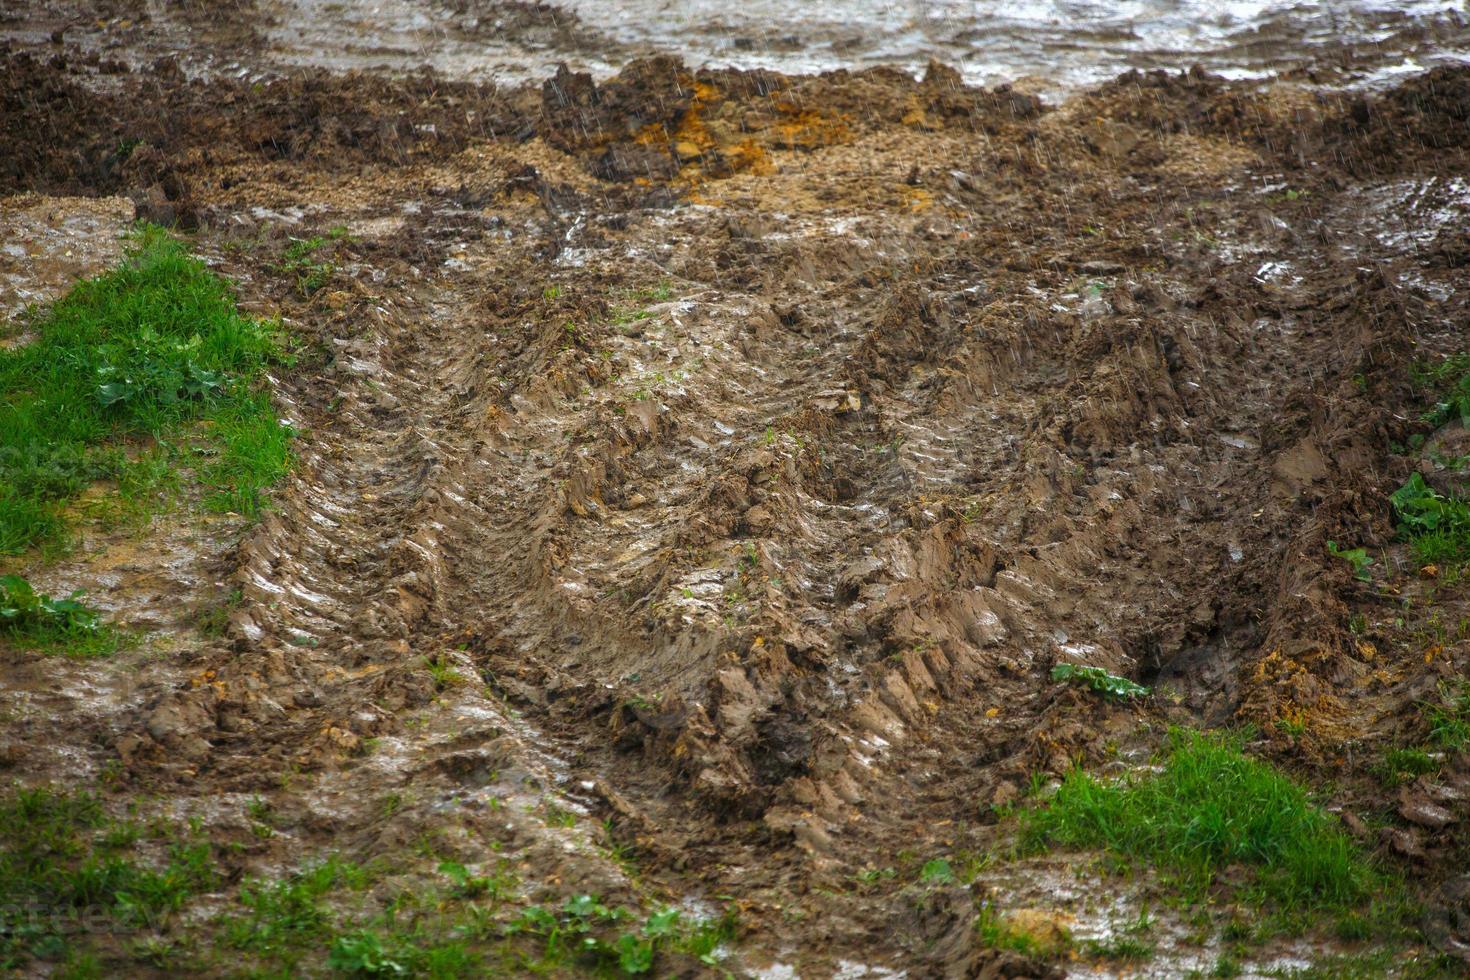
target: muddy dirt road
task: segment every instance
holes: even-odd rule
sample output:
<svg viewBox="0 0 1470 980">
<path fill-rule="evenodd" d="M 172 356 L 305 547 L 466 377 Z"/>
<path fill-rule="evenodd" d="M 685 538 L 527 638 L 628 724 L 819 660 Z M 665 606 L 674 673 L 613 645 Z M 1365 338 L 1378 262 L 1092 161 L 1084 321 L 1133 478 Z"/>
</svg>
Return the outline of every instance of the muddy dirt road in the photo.
<svg viewBox="0 0 1470 980">
<path fill-rule="evenodd" d="M 222 871 L 216 887 L 143 935 L 89 934 L 16 964 L 33 975 L 71 968 L 85 951 L 106 975 L 330 971 L 329 938 L 298 953 L 225 941 L 223 929 L 249 889 L 334 853 L 376 871 L 369 887 L 325 899 L 345 923 L 390 913 L 402 929 L 462 931 L 490 974 L 520 975 L 529 955 L 516 933 L 464 931 L 439 899 L 445 862 L 495 873 L 507 893 L 490 918 L 587 894 L 645 913 L 664 906 L 735 923 L 714 954 L 666 951 L 655 974 L 803 977 L 1181 975 L 1234 958 L 1256 972 L 1385 950 L 1398 967 L 1467 948 L 1463 851 L 1470 761 L 1462 750 L 1435 775 L 1386 790 L 1374 767 L 1386 748 L 1415 736 L 1416 704 L 1466 671 L 1465 586 L 1424 577 L 1396 537 L 1388 497 L 1420 462 L 1401 448 L 1418 429 L 1411 364 L 1464 349 L 1470 233 L 1470 70 L 1449 65 L 1353 87 L 1371 72 L 1335 48 L 1306 71 L 1232 81 L 1199 69 L 1128 73 L 1057 101 L 1046 84 L 976 88 L 944 64 L 805 75 L 692 67 L 597 22 L 525 3 L 432 11 L 457 30 L 448 54 L 482 53 L 474 71 L 430 57 L 438 74 L 312 56 L 314 34 L 270 40 L 311 4 L 160 5 L 119 2 L 7 11 L 0 88 L 0 193 L 7 242 L 0 263 L 6 315 L 114 262 L 130 215 L 176 227 L 257 315 L 279 316 L 306 352 L 271 380 L 282 414 L 298 431 L 295 467 L 261 522 L 198 515 L 185 501 L 139 529 L 81 525 L 81 545 L 58 560 L 8 559 L 53 594 L 80 588 L 142 643 L 103 661 L 5 651 L 0 666 L 6 780 L 98 790 L 110 808 L 195 826 Z M 1424 913 L 1393 943 L 1317 929 L 1232 942 L 1236 906 L 1171 906 L 1169 884 L 1147 869 L 1109 878 L 1088 854 L 1011 858 L 1007 808 L 1076 764 L 1112 773 L 1143 765 L 1169 725 L 1255 725 L 1254 751 L 1319 789 L 1365 849 L 1410 878 Z M 1061 957 L 993 947 L 978 927 L 976 898 L 1067 928 L 1073 945 Z M 1049 680 L 1056 663 L 1089 664 L 1153 687 L 1154 698 L 1119 703 Z M 494 82 L 497 47 L 531 37 L 572 65 Z M 1097 952 L 1146 912 L 1157 919 L 1148 957 L 1120 965 Z M 1366 545 L 1379 557 L 1367 582 L 1328 551 L 1327 540 Z M 317 239 L 309 285 L 286 259 L 293 241 Z M 1414 28 L 1431 38 L 1462 30 L 1452 10 Z M 925 867 L 967 867 L 963 884 Z"/>
</svg>

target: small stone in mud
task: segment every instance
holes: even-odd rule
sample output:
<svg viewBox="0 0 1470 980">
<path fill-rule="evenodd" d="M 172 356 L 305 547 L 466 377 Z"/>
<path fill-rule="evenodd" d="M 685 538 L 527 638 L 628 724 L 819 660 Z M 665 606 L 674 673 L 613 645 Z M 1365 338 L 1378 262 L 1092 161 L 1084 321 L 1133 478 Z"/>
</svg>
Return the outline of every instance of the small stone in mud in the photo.
<svg viewBox="0 0 1470 980">
<path fill-rule="evenodd" d="M 818 411 L 837 413 L 845 413 L 862 411 L 862 398 L 857 392 L 838 390 L 829 390 L 816 393 L 811 402 L 811 406 Z"/>
</svg>

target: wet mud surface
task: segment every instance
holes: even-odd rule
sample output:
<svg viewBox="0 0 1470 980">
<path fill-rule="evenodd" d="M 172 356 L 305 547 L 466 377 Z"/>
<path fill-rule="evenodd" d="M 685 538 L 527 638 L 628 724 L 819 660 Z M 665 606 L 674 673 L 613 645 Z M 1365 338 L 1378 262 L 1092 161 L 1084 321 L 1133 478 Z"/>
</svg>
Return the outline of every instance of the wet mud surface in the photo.
<svg viewBox="0 0 1470 980">
<path fill-rule="evenodd" d="M 931 57 L 959 66 L 966 83 L 991 85 L 1022 79 L 1055 95 L 1106 80 L 1126 70 L 1171 69 L 1194 62 L 1234 80 L 1292 74 L 1319 83 L 1375 87 L 1430 68 L 1465 63 L 1470 56 L 1470 24 L 1463 4 L 1450 0 L 1376 0 L 1372 2 L 1159 0 L 1036 0 L 1003 6 L 958 0 L 851 0 L 821 5 L 755 0 L 734 7 L 714 0 L 567 0 L 561 3 L 507 0 L 243 0 L 225 6 L 116 0 L 48 0 L 44 3 L 0 5 L 0 38 L 35 47 L 58 42 L 139 67 L 160 56 L 176 56 L 190 77 L 274 77 L 306 67 L 408 73 L 427 66 L 449 77 L 508 86 L 539 80 L 562 63 L 604 79 L 638 58 L 677 56 L 691 67 L 766 68 L 793 75 L 890 65 L 918 75 Z"/>
<path fill-rule="evenodd" d="M 122 258 L 121 234 L 132 224 L 135 208 L 131 201 L 124 199 L 59 198 L 21 194 L 0 200 L 0 220 L 6 228 L 6 243 L 0 247 L 0 322 L 11 326 L 28 308 L 50 302 L 62 296 L 78 279 L 99 274 L 115 266 Z"/>
<path fill-rule="evenodd" d="M 247 842 L 234 874 L 278 874 L 327 849 L 433 867 L 409 848 L 425 831 L 442 832 L 467 863 L 499 841 L 536 895 L 587 892 L 739 907 L 741 931 L 724 968 L 756 976 L 1028 976 L 1109 971 L 1105 963 L 1043 964 L 980 946 L 967 896 L 913 886 L 918 863 L 1003 846 L 993 809 L 1021 798 L 1032 776 L 1145 758 L 1168 723 L 1260 726 L 1262 752 L 1309 780 L 1335 780 L 1331 806 L 1353 815 L 1364 841 L 1422 880 L 1441 948 L 1467 943 L 1460 863 L 1470 758 L 1389 798 L 1368 769 L 1440 679 L 1464 676 L 1465 638 L 1425 646 L 1403 628 L 1402 597 L 1436 595 L 1447 620 L 1466 604 L 1463 590 L 1419 578 L 1394 536 L 1387 500 L 1414 463 L 1389 451 L 1412 427 L 1411 361 L 1464 348 L 1470 232 L 1470 72 L 1441 67 L 1372 93 L 1292 81 L 1230 82 L 1201 70 L 1126 74 L 1055 105 L 1013 87 L 975 88 L 938 63 L 917 79 L 888 68 L 799 77 L 642 58 L 598 77 L 565 69 L 517 87 L 438 75 L 266 69 L 249 52 L 288 15 L 245 4 L 198 17 L 200 37 L 239 47 L 242 69 L 200 79 L 167 54 L 176 36 L 137 20 L 121 46 L 165 59 L 145 65 L 70 40 L 11 41 L 0 74 L 0 193 L 7 229 L 0 302 L 54 295 L 53 271 L 84 275 L 118 248 L 96 222 L 126 212 L 183 228 L 254 314 L 279 315 L 313 352 L 273 381 L 282 415 L 300 430 L 295 468 L 259 524 L 197 527 L 178 513 L 33 576 L 51 589 L 87 588 L 120 622 L 167 640 L 88 664 L 6 653 L 0 668 L 8 780 L 113 783 Z M 1066 915 L 1084 939 L 1140 914 L 1154 884 L 1078 881 L 1075 868 L 1037 859 L 980 875 L 999 904 Z M 1047 679 L 1059 662 L 1092 664 L 1170 692 L 1143 705 L 1112 704 Z M 308 295 L 280 267 L 288 244 L 332 230 L 329 281 Z M 1387 549 L 1370 585 L 1327 552 L 1329 538 Z M 1297 964 L 1352 945 L 1319 938 L 1260 951 L 1258 966 Z M 1137 973 L 1171 977 L 1214 960 L 1182 939 Z M 257 796 L 284 816 L 276 837 L 251 840 L 241 812 Z M 612 839 L 639 856 L 636 880 L 607 853 Z M 515 5 L 527 31 L 583 30 L 543 24 L 534 5 Z M 43 235 L 75 235 L 36 260 Z M 6 286 L 27 261 L 37 281 Z"/>
</svg>

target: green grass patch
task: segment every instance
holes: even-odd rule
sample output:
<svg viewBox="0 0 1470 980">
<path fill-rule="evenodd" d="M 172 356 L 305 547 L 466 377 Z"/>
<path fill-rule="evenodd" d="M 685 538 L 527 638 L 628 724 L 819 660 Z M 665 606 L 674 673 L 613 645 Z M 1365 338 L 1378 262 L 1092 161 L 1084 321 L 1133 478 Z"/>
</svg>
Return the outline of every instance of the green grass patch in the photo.
<svg viewBox="0 0 1470 980">
<path fill-rule="evenodd" d="M 540 972 L 563 967 L 581 968 L 603 976 L 647 974 L 653 972 L 667 952 L 680 953 L 708 966 L 718 966 L 717 950 L 735 938 L 736 926 L 733 916 L 704 920 L 690 920 L 676 909 L 664 909 L 651 913 L 638 924 L 627 909 L 606 906 L 593 895 L 580 895 L 568 899 L 558 911 L 533 905 L 503 928 L 503 935 L 533 937 L 540 948 L 537 956 L 520 956 L 519 968 Z"/>
<path fill-rule="evenodd" d="M 1432 401 L 1432 407 L 1422 417 L 1436 428 L 1458 418 L 1464 426 L 1470 427 L 1470 352 L 1449 356 L 1436 363 L 1415 365 L 1411 372 L 1413 381 Z"/>
<path fill-rule="evenodd" d="M 1424 716 L 1429 728 L 1429 739 L 1432 744 L 1444 749 L 1459 750 L 1470 744 L 1470 683 L 1462 680 L 1455 684 L 1445 684 L 1441 689 L 1442 702 L 1438 704 L 1427 704 L 1423 706 Z"/>
<path fill-rule="evenodd" d="M 1444 681 L 1439 687 L 1439 701 L 1421 702 L 1418 707 L 1427 736 L 1420 745 L 1397 746 L 1387 749 L 1377 770 L 1385 785 L 1391 788 L 1409 782 L 1422 775 L 1437 775 L 1442 768 L 1442 761 L 1447 753 L 1457 752 L 1470 745 L 1470 683 L 1463 680 L 1453 683 Z"/>
<path fill-rule="evenodd" d="M 0 826 L 6 828 L 0 842 L 0 969 L 18 969 L 37 957 L 54 959 L 75 948 L 78 935 L 106 927 L 105 919 L 130 927 L 156 927 L 171 913 L 178 910 L 187 897 L 212 888 L 217 879 L 208 844 L 175 841 L 167 847 L 167 856 L 160 864 L 143 863 L 134 852 L 141 833 L 135 825 L 108 818 L 98 798 L 88 793 L 67 793 L 39 787 L 15 789 L 0 801 Z"/>
<path fill-rule="evenodd" d="M 1155 953 L 1155 945 L 1131 936 L 1114 936 L 1104 940 L 1090 940 L 1084 944 L 1083 948 L 1087 955 L 1100 959 L 1122 962 L 1140 961 L 1150 959 Z"/>
<path fill-rule="evenodd" d="M 376 872 L 332 857 L 279 881 L 248 881 L 239 892 L 244 912 L 217 921 L 220 944 L 242 955 L 259 975 L 302 975 L 325 966 L 332 974 L 355 977 L 395 976 L 468 977 L 574 971 L 609 977 L 655 973 L 682 956 L 710 966 L 719 963 L 718 949 L 735 938 L 734 918 L 690 919 L 675 909 L 660 909 L 641 916 L 628 908 L 609 906 L 595 895 L 574 895 L 558 906 L 513 907 L 518 881 L 506 859 L 479 874 L 453 861 L 437 866 L 448 887 L 399 892 L 380 912 L 364 914 L 370 884 L 381 899 L 384 882 Z"/>
<path fill-rule="evenodd" d="M 1442 766 L 1429 752 L 1419 748 L 1400 748 L 1390 749 L 1385 752 L 1383 761 L 1379 769 L 1379 774 L 1387 786 L 1392 787 L 1406 783 L 1421 775 L 1437 773 Z"/>
<path fill-rule="evenodd" d="M 257 516 L 264 505 L 264 491 L 285 475 L 289 467 L 292 429 L 277 420 L 268 394 L 262 392 L 244 393 L 229 405 L 222 406 L 206 421 L 213 445 L 200 450 L 208 459 L 199 470 L 200 483 L 212 490 L 205 502 L 208 509 L 221 513 L 232 512 L 251 517 Z"/>
<path fill-rule="evenodd" d="M 1439 954 L 1430 950 L 1366 949 L 1355 953 L 1324 956 L 1308 967 L 1268 969 L 1261 971 L 1263 975 L 1281 980 L 1382 980 L 1388 976 L 1405 980 L 1446 980 L 1465 976 L 1463 962 L 1448 954 Z"/>
<path fill-rule="evenodd" d="M 288 967 L 293 966 L 312 948 L 325 944 L 336 932 L 336 916 L 324 903 L 325 896 L 342 887 L 360 889 L 366 884 L 368 875 L 361 867 L 333 856 L 313 864 L 287 878 L 275 881 L 252 881 L 241 887 L 240 900 L 247 912 L 225 923 L 224 939 L 229 946 Z"/>
<path fill-rule="evenodd" d="M 1460 498 L 1438 494 L 1416 471 L 1391 497 L 1401 536 L 1410 542 L 1415 556 L 1421 564 L 1442 564 L 1458 566 L 1470 560 L 1470 504 Z M 1470 354 L 1461 353 L 1432 364 L 1418 364 L 1412 370 L 1412 380 L 1432 407 L 1423 414 L 1423 421 L 1436 429 L 1456 420 L 1470 428 Z M 1418 450 L 1424 443 L 1424 434 L 1416 434 L 1409 439 L 1409 448 Z"/>
<path fill-rule="evenodd" d="M 246 879 L 235 891 L 234 907 L 201 917 L 174 915 L 194 898 L 224 887 L 198 823 L 189 834 L 174 834 L 162 819 L 144 823 L 110 817 L 96 795 L 40 788 L 12 790 L 0 802 L 0 970 L 49 973 L 59 977 L 99 977 L 157 970 L 238 976 L 465 977 L 582 973 L 600 976 L 687 974 L 696 963 L 717 967 L 737 930 L 733 915 L 699 920 L 669 907 L 640 912 L 607 904 L 595 895 L 577 894 L 555 905 L 521 907 L 511 860 L 472 869 L 450 861 L 440 864 L 438 886 L 415 873 L 395 884 L 383 864 L 359 865 L 331 855 L 281 879 Z M 259 824 L 275 820 L 268 804 L 257 798 L 246 804 L 246 813 Z"/>
<path fill-rule="evenodd" d="M 1312 803 L 1303 789 L 1270 765 L 1243 753 L 1244 734 L 1202 733 L 1172 728 L 1159 771 L 1108 783 L 1077 769 L 1068 775 L 1046 805 L 1022 813 L 1023 844 L 1033 849 L 1050 846 L 1099 847 L 1122 856 L 1145 860 L 1178 875 L 1185 888 L 1201 892 L 1219 883 L 1227 869 L 1248 875 L 1238 889 L 1241 899 L 1274 906 L 1281 913 L 1356 912 L 1394 891 L 1391 881 L 1370 864 L 1330 815 Z"/>
<path fill-rule="evenodd" d="M 33 342 L 0 351 L 0 553 L 15 554 L 33 546 L 57 544 L 66 538 L 68 504 L 99 480 L 114 480 L 121 495 L 155 490 L 167 477 L 155 449 L 158 439 L 204 422 L 199 448 L 206 456 L 195 473 L 212 492 L 211 505 L 254 517 L 261 505 L 261 492 L 286 471 L 290 431 L 277 421 L 268 396 L 258 388 L 264 369 L 281 355 L 271 327 L 238 314 L 228 286 L 161 228 L 145 225 L 138 229 L 121 268 L 80 283 L 35 322 Z"/>
</svg>

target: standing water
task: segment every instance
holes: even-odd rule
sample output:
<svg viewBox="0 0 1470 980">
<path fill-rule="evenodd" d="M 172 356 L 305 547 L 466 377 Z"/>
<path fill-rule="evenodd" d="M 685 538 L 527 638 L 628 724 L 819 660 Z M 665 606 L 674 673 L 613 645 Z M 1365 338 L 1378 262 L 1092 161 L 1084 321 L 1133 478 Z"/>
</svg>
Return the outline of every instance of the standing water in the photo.
<svg viewBox="0 0 1470 980">
<path fill-rule="evenodd" d="M 543 77 L 560 62 L 605 77 L 632 58 L 670 53 L 692 66 L 768 68 L 794 74 L 889 65 L 920 73 L 931 58 L 958 67 L 967 83 L 994 84 L 1027 76 L 1051 93 L 1098 82 L 1130 69 L 1176 68 L 1197 63 L 1230 79 L 1262 76 L 1331 63 L 1330 82 L 1379 79 L 1470 58 L 1470 25 L 1464 3 L 1451 0 L 1371 0 L 1330 2 L 1247 0 L 1021 0 L 1005 3 L 972 0 L 844 0 L 826 3 L 757 0 L 736 4 L 715 0 L 568 0 L 559 4 L 505 4 L 471 0 L 432 3 L 421 0 L 273 0 L 268 57 L 279 65 L 408 70 L 427 64 L 451 77 L 506 83 Z"/>
</svg>

